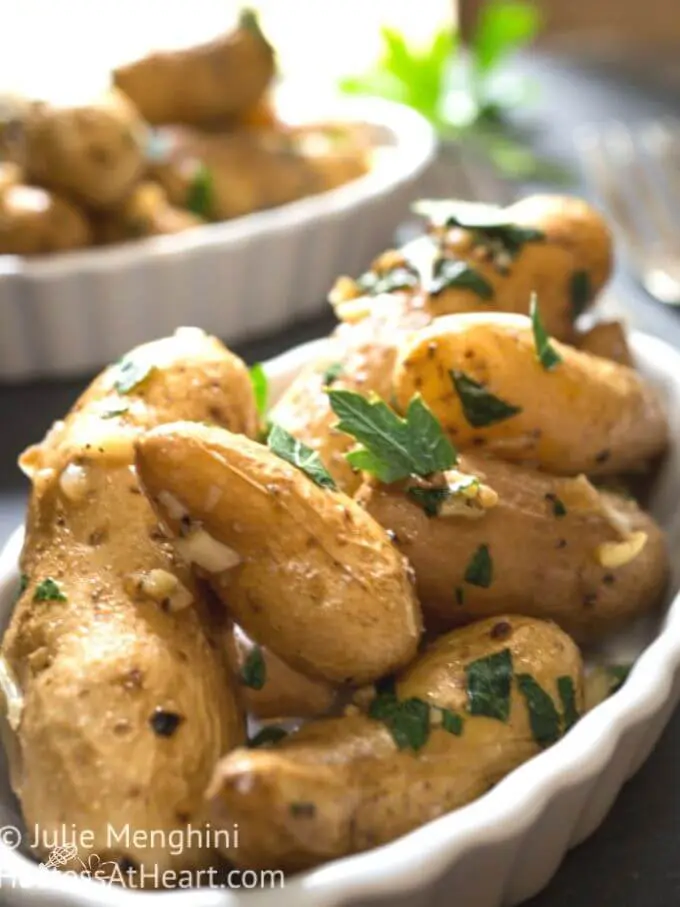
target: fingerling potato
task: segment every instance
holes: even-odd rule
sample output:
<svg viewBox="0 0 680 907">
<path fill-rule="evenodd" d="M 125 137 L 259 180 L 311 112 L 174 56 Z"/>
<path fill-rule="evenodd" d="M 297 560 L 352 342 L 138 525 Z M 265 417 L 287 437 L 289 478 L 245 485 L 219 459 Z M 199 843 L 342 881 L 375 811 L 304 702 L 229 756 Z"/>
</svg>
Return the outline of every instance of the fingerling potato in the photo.
<svg viewBox="0 0 680 907">
<path fill-rule="evenodd" d="M 439 639 L 396 679 L 395 698 L 388 694 L 366 714 L 313 721 L 271 749 L 235 750 L 219 763 L 208 792 L 214 824 L 239 825 L 239 845 L 225 854 L 242 868 L 278 868 L 290 873 L 383 844 L 482 795 L 516 767 L 558 738 L 582 710 L 582 665 L 579 652 L 571 640 L 554 625 L 522 617 L 504 616 L 459 629 Z M 485 707 L 478 698 L 477 679 L 483 664 L 503 693 Z M 539 702 L 549 725 L 538 730 L 535 721 Z"/>
<path fill-rule="evenodd" d="M 579 350 L 607 359 L 614 361 L 626 366 L 634 367 L 634 360 L 626 336 L 623 324 L 618 321 L 597 323 L 587 331 L 578 335 L 576 345 Z"/>
<path fill-rule="evenodd" d="M 153 236 L 174 234 L 203 223 L 202 219 L 187 211 L 171 205 L 165 192 L 160 185 L 152 182 L 144 182 L 136 186 L 131 193 L 120 206 L 102 216 L 96 224 L 97 241 L 105 244 Z"/>
<path fill-rule="evenodd" d="M 92 230 L 84 213 L 68 201 L 44 189 L 22 184 L 14 184 L 0 188 L 0 254 L 35 255 L 81 248 L 92 245 Z"/>
<path fill-rule="evenodd" d="M 351 499 L 329 487 L 323 487 L 259 443 L 206 425 L 179 423 L 148 433 L 137 442 L 137 469 L 149 498 L 172 533 L 178 550 L 202 569 L 235 621 L 255 640 L 301 672 L 333 682 L 366 683 L 407 663 L 415 654 L 421 630 L 420 612 L 406 560 L 396 551 L 383 529 Z"/>
<path fill-rule="evenodd" d="M 406 340 L 401 347 L 394 375 L 394 393 L 398 406 L 404 410 L 416 392 L 421 394 L 460 450 L 476 447 L 503 459 L 532 463 L 556 474 L 614 474 L 637 468 L 664 450 L 667 442 L 667 421 L 657 392 L 631 369 L 552 341 L 552 348 L 560 360 L 549 370 L 539 357 L 530 322 L 524 316 L 471 314 L 444 317 Z"/>
<path fill-rule="evenodd" d="M 470 499 L 452 497 L 442 505 L 439 514 L 429 516 L 404 485 L 385 486 L 368 479 L 359 491 L 356 499 L 383 526 L 392 532 L 395 543 L 415 569 L 418 595 L 428 626 L 452 627 L 509 610 L 533 617 L 553 620 L 580 644 L 602 639 L 618 627 L 659 604 L 668 580 L 669 560 L 661 528 L 630 499 L 597 490 L 585 477 L 559 478 L 511 464 L 470 454 L 461 458 L 458 470 L 450 479 L 473 475 L 497 496 L 490 506 L 473 509 Z"/>
</svg>

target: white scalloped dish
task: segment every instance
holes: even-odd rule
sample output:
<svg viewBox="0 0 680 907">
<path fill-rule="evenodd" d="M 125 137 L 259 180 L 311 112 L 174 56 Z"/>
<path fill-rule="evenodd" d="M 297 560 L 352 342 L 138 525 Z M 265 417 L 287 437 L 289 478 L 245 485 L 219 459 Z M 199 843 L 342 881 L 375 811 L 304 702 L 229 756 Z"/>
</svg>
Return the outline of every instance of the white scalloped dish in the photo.
<svg viewBox="0 0 680 907">
<path fill-rule="evenodd" d="M 292 877 L 283 889 L 245 891 L 198 890 L 157 894 L 130 891 L 41 869 L 29 858 L 7 845 L 0 828 L 0 901 L 13 907 L 23 905 L 28 892 L 32 907 L 209 907 L 330 907 L 337 904 L 357 906 L 378 897 L 393 905 L 450 904 L 453 891 L 457 903 L 485 907 L 517 904 L 544 887 L 569 849 L 589 836 L 604 819 L 621 787 L 650 754 L 680 695 L 680 565 L 675 563 L 667 612 L 644 620 L 608 642 L 604 656 L 612 660 L 638 659 L 627 681 L 620 691 L 584 717 L 560 742 L 522 766 L 480 799 L 423 827 L 386 846 Z M 642 372 L 660 388 L 667 402 L 673 440 L 669 455 L 658 477 L 650 507 L 667 531 L 672 551 L 680 542 L 680 354 L 658 339 L 634 333 L 631 343 Z M 18 581 L 17 560 L 21 542 L 21 531 L 16 533 L 0 557 L 0 613 L 4 624 L 9 617 Z M 297 348 L 266 364 L 274 395 L 280 392 L 302 365 L 319 351 L 320 341 Z M 10 793 L 4 764 L 0 776 L 0 826 L 18 824 L 18 808 Z"/>
</svg>

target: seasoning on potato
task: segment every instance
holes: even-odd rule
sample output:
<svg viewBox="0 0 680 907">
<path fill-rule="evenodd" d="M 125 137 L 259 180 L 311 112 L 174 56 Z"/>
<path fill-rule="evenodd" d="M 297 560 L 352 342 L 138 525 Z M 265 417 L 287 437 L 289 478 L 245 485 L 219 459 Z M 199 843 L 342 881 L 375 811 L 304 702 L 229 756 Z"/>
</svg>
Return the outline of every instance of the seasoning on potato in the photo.
<svg viewBox="0 0 680 907">
<path fill-rule="evenodd" d="M 503 615 L 442 636 L 397 677 L 393 688 L 382 684 L 367 713 L 315 721 L 268 748 L 235 751 L 220 761 L 209 789 L 214 824 L 239 825 L 240 845 L 225 854 L 241 868 L 276 868 L 294 872 L 383 844 L 480 796 L 520 764 L 556 741 L 574 723 L 583 707 L 582 662 L 576 646 L 555 625 L 526 618 Z"/>
<path fill-rule="evenodd" d="M 250 431 L 257 422 L 246 367 L 217 341 L 198 331 L 187 331 L 139 348 L 98 377 L 62 422 L 55 425 L 42 443 L 26 451 L 21 464 L 33 483 L 21 567 L 23 578 L 20 597 L 2 643 L 2 664 L 19 691 L 14 710 L 16 756 L 11 765 L 12 782 L 28 827 L 48 830 L 74 826 L 92 833 L 91 851 L 102 861 L 113 860 L 133 867 L 191 869 L 211 864 L 215 854 L 192 838 L 180 852 L 133 837 L 113 842 L 108 829 L 129 827 L 143 835 L 157 829 L 182 834 L 189 824 L 199 829 L 204 821 L 203 792 L 218 756 L 244 740 L 243 718 L 225 652 L 232 628 L 176 554 L 140 488 L 133 467 L 133 439 L 144 430 L 174 417 L 217 420 L 237 431 Z M 46 858 L 52 847 L 45 846 L 38 854 Z M 78 854 L 87 866 L 88 853 Z"/>
<path fill-rule="evenodd" d="M 240 436 L 209 426 L 180 422 L 147 434 L 137 442 L 137 466 L 144 488 L 173 535 L 178 552 L 200 568 L 234 619 L 254 641 L 270 649 L 293 668 L 331 682 L 366 683 L 405 665 L 415 654 L 421 631 L 421 612 L 414 595 L 410 569 L 385 532 L 355 501 L 335 489 L 335 483 L 318 456 L 276 425 L 269 437 L 270 449 Z"/>
</svg>

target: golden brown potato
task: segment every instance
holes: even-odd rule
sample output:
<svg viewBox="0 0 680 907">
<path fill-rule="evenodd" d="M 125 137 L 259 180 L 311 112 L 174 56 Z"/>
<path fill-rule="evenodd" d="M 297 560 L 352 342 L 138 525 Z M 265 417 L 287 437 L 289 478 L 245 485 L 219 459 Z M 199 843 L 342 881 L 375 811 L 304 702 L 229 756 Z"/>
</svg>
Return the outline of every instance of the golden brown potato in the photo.
<svg viewBox="0 0 680 907">
<path fill-rule="evenodd" d="M 134 188 L 131 194 L 120 206 L 101 217 L 96 226 L 97 240 L 105 244 L 152 236 L 174 234 L 204 223 L 200 218 L 185 210 L 173 206 L 169 203 L 166 193 L 159 184 L 144 181 Z"/>
<path fill-rule="evenodd" d="M 406 732 L 398 726 L 362 715 L 314 721 L 271 749 L 237 750 L 220 761 L 209 790 L 215 823 L 239 823 L 239 846 L 227 854 L 239 867 L 299 870 L 383 844 L 482 795 L 511 771 L 560 736 L 582 710 L 582 662 L 574 643 L 554 625 L 521 617 L 505 616 L 479 623 L 440 638 L 397 679 L 396 694 L 401 702 L 410 702 L 411 721 Z M 491 717 L 476 695 L 480 659 L 484 661 L 503 692 L 492 704 L 497 717 Z M 540 701 L 548 727 L 537 728 L 535 708 Z M 416 753 L 412 748 L 399 749 L 395 737 L 403 743 L 422 744 Z M 414 739 L 414 722 L 418 722 L 418 740 Z"/>
<path fill-rule="evenodd" d="M 179 423 L 148 433 L 137 443 L 137 468 L 147 494 L 175 537 L 177 550 L 201 568 L 237 623 L 255 640 L 301 672 L 333 682 L 366 683 L 407 663 L 415 654 L 421 631 L 421 618 L 406 560 L 395 550 L 384 530 L 348 497 L 316 482 L 260 444 L 213 427 L 187 423 Z"/>
<path fill-rule="evenodd" d="M 234 642 L 232 656 L 235 673 L 242 678 L 242 699 L 249 714 L 258 719 L 267 721 L 291 718 L 308 718 L 317 717 L 329 711 L 336 701 L 338 688 L 321 679 L 309 677 L 290 667 L 269 650 L 255 645 L 239 626 L 234 626 Z M 246 682 L 249 660 L 258 649 L 260 654 L 264 684 L 260 687 L 256 684 Z"/>
<path fill-rule="evenodd" d="M 24 181 L 23 173 L 19 165 L 10 161 L 0 162 L 0 196 L 9 189 L 20 184 Z"/>
<path fill-rule="evenodd" d="M 577 348 L 584 352 L 617 362 L 625 366 L 634 367 L 634 360 L 628 344 L 624 327 L 622 323 L 618 321 L 597 323 L 587 331 L 579 335 L 576 342 Z"/>
<path fill-rule="evenodd" d="M 260 99 L 274 75 L 275 65 L 274 52 L 264 36 L 253 13 L 247 10 L 242 15 L 237 29 L 208 43 L 177 51 L 158 52 L 114 70 L 114 83 L 130 97 L 145 119 L 152 124 L 180 124 L 199 125 L 207 121 L 231 117 L 249 109 Z"/>
<path fill-rule="evenodd" d="M 608 278 L 611 270 L 612 250 L 611 235 L 601 215 L 581 199 L 561 196 L 530 196 L 505 209 L 466 203 L 435 202 L 443 211 L 442 218 L 455 210 L 465 223 L 478 223 L 477 228 L 454 227 L 447 229 L 432 224 L 430 236 L 413 241 L 401 250 L 391 250 L 375 261 L 369 274 L 355 285 L 343 277 L 330 296 L 338 317 L 344 320 L 354 315 L 353 299 L 365 292 L 370 283 L 390 283 L 393 291 L 405 292 L 415 307 L 425 307 L 433 317 L 464 312 L 494 310 L 527 314 L 533 292 L 537 295 L 548 333 L 570 343 L 574 338 L 574 320 L 588 307 Z"/>
<path fill-rule="evenodd" d="M 461 458 L 459 469 L 464 475 L 473 475 L 495 493 L 488 504 L 456 495 L 445 501 L 438 515 L 429 516 L 402 485 L 385 486 L 366 480 L 356 498 L 381 525 L 394 533 L 395 543 L 415 569 L 418 596 L 428 624 L 449 628 L 508 610 L 555 621 L 579 643 L 599 640 L 626 622 L 658 605 L 667 584 L 669 565 L 663 534 L 651 517 L 641 511 L 633 500 L 596 490 L 585 478 L 557 478 L 512 464 L 470 455 Z"/>
<path fill-rule="evenodd" d="M 20 184 L 0 186 L 0 254 L 35 255 L 81 248 L 92 245 L 92 233 L 90 225 L 84 214 L 70 202 L 44 189 Z M 9 180 L 12 175 L 6 174 Z"/>
<path fill-rule="evenodd" d="M 533 463 L 555 474 L 614 474 L 637 468 L 664 450 L 668 438 L 666 417 L 657 392 L 631 369 L 554 342 L 561 361 L 549 371 L 539 359 L 529 319 L 519 316 L 493 313 L 442 317 L 403 343 L 394 373 L 394 395 L 399 408 L 404 409 L 416 393 L 420 393 L 460 450 L 476 447 L 503 459 Z"/>
<path fill-rule="evenodd" d="M 136 110 L 125 96 L 114 89 L 89 104 L 59 107 L 36 101 L 29 108 L 22 123 L 21 161 L 28 181 L 67 194 L 88 208 L 105 209 L 116 205 L 125 197 L 143 171 L 143 149 L 146 142 L 146 129 Z"/>
<path fill-rule="evenodd" d="M 73 826 L 93 834 L 91 851 L 105 860 L 127 860 L 161 869 L 205 866 L 215 855 L 189 838 L 181 853 L 173 853 L 156 839 L 149 847 L 133 837 L 117 842 L 107 830 L 130 828 L 145 833 L 202 826 L 203 792 L 217 758 L 243 739 L 244 728 L 223 646 L 232 630 L 223 615 L 177 557 L 139 486 L 133 466 L 132 440 L 136 434 L 174 415 L 197 419 L 218 419 L 238 432 L 252 429 L 255 417 L 245 366 L 216 340 L 198 332 L 185 332 L 134 351 L 95 380 L 67 417 L 21 459 L 33 485 L 21 565 L 24 588 L 3 641 L 2 654 L 23 695 L 23 707 L 15 728 L 20 758 L 12 765 L 12 782 L 29 828 L 56 829 Z M 230 395 L 246 398 L 238 406 L 227 401 Z M 53 845 L 37 848 L 44 857 Z"/>
</svg>

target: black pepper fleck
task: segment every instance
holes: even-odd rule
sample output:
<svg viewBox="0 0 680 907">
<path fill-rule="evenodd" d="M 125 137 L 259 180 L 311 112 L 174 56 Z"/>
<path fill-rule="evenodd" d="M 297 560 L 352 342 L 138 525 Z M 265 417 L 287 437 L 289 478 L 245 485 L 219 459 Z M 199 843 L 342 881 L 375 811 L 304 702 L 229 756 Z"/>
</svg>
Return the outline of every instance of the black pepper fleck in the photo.
<svg viewBox="0 0 680 907">
<path fill-rule="evenodd" d="M 493 626 L 490 632 L 490 637 L 493 639 L 501 639 L 499 640 L 507 639 L 511 634 L 512 628 L 509 622 L 505 621 L 501 621 Z"/>
<path fill-rule="evenodd" d="M 597 600 L 597 593 L 586 593 L 583 597 L 583 605 L 586 607 L 593 607 Z"/>
<path fill-rule="evenodd" d="M 595 462 L 599 464 L 605 463 L 610 457 L 611 453 L 609 449 L 603 449 L 596 454 L 595 458 Z"/>
<path fill-rule="evenodd" d="M 556 548 L 558 549 L 562 549 L 566 547 L 567 543 L 566 539 L 561 538 L 557 540 L 556 544 Z"/>
<path fill-rule="evenodd" d="M 613 585 L 615 582 L 615 577 L 613 574 L 609 573 L 603 576 L 603 578 L 602 582 L 606 585 Z"/>
<path fill-rule="evenodd" d="M 292 816 L 299 818 L 313 818 L 316 814 L 316 807 L 314 803 L 310 802 L 296 802 L 290 804 L 290 811 Z"/>
<path fill-rule="evenodd" d="M 149 719 L 149 723 L 152 729 L 157 736 L 166 737 L 171 737 L 176 731 L 183 719 L 180 715 L 174 712 L 166 711 L 158 707 Z"/>
</svg>

